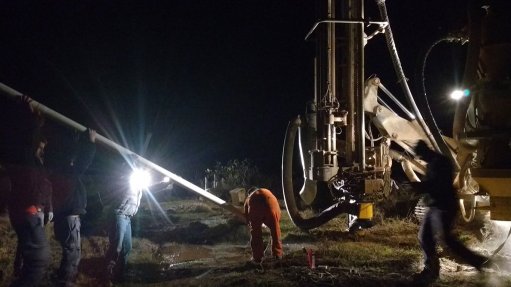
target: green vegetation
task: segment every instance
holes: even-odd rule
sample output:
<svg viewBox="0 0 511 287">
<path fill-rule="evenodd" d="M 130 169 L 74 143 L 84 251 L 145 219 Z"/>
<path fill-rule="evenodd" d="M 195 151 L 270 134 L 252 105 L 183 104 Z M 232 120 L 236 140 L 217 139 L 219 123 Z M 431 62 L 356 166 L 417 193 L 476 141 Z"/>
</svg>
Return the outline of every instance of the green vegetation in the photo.
<svg viewBox="0 0 511 287">
<path fill-rule="evenodd" d="M 208 187 L 212 193 L 226 200 L 229 196 L 228 192 L 233 189 L 239 187 L 246 188 L 250 186 L 271 187 L 271 179 L 259 171 L 259 169 L 251 160 L 247 159 L 240 160 L 234 159 L 225 163 L 217 162 L 215 166 L 211 169 L 207 169 L 205 176 L 209 182 Z"/>
</svg>

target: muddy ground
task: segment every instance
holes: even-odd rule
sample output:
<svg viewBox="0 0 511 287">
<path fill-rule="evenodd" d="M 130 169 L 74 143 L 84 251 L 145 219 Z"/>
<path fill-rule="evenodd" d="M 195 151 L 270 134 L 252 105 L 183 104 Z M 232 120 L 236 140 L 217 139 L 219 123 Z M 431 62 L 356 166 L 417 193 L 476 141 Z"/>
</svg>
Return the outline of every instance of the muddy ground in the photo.
<svg viewBox="0 0 511 287">
<path fill-rule="evenodd" d="M 352 233 L 346 231 L 346 219 L 342 216 L 317 229 L 306 232 L 294 228 L 283 208 L 282 230 L 285 256 L 280 262 L 266 260 L 261 267 L 246 264 L 250 257 L 249 237 L 246 227 L 233 219 L 221 209 L 196 199 L 175 200 L 162 204 L 165 217 L 154 205 L 147 205 L 139 213 L 133 223 L 135 238 L 125 282 L 113 284 L 117 286 L 352 286 L 413 286 L 409 277 L 420 269 L 422 256 L 416 238 L 418 223 L 408 218 L 377 218 L 377 224 L 372 228 Z M 509 259 L 511 251 L 505 247 L 496 258 L 498 265 L 482 274 L 458 261 L 445 250 L 441 250 L 442 262 L 441 279 L 433 286 L 511 286 Z M 101 224 L 101 217 L 93 227 L 84 223 L 83 253 L 78 281 L 78 286 L 111 286 L 103 277 L 103 256 L 107 247 L 106 224 Z M 5 286 L 10 282 L 15 243 L 15 236 L 5 217 L 0 220 L 0 285 Z M 498 237 L 505 233 L 496 231 L 488 235 L 483 245 L 474 230 L 460 228 L 455 231 L 465 243 L 482 253 L 487 254 L 501 242 Z M 60 250 L 53 238 L 51 224 L 46 228 L 52 244 L 53 262 L 42 286 L 52 286 L 51 279 L 58 265 Z M 303 248 L 315 250 L 316 258 L 316 269 L 310 269 Z"/>
</svg>

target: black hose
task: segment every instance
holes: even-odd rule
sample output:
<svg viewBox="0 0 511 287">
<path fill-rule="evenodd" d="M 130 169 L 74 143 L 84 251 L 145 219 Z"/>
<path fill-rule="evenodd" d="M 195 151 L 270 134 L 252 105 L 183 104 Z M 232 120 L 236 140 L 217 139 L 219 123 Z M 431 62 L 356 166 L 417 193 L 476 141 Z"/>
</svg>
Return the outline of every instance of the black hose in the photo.
<svg viewBox="0 0 511 287">
<path fill-rule="evenodd" d="M 425 84 L 425 74 L 426 64 L 429 56 L 432 50 L 439 44 L 445 42 L 451 43 L 454 42 L 463 44 L 468 40 L 464 37 L 458 36 L 445 36 L 435 41 L 432 45 L 430 45 L 421 58 L 422 59 L 421 64 L 416 72 L 416 77 L 420 80 L 417 83 L 417 88 L 418 92 L 423 96 L 418 99 L 421 101 L 420 105 L 425 110 L 424 117 L 426 122 L 429 127 L 433 127 L 431 131 L 440 149 L 441 153 L 450 158 L 455 167 L 459 168 L 457 162 L 443 138 L 440 130 L 435 120 L 428 101 L 426 89 Z"/>
<path fill-rule="evenodd" d="M 431 133 L 418 108 L 411 93 L 410 89 L 408 85 L 406 76 L 405 76 L 397 50 L 392 31 L 385 3 L 385 0 L 376 0 L 382 20 L 387 22 L 388 24 L 385 28 L 385 37 L 387 45 L 394 68 L 398 78 L 399 83 L 402 88 L 408 102 L 414 113 L 416 117 L 417 121 L 432 144 L 436 151 L 441 151 L 437 144 L 435 138 Z"/>
<path fill-rule="evenodd" d="M 296 139 L 296 134 L 301 124 L 299 115 L 297 118 L 289 123 L 286 131 L 286 135 L 284 141 L 282 161 L 282 183 L 283 193 L 287 211 L 293 223 L 298 227 L 305 230 L 312 229 L 320 226 L 337 216 L 338 214 L 346 212 L 354 213 L 357 207 L 356 204 L 344 203 L 338 203 L 331 206 L 315 216 L 308 218 L 303 218 L 297 206 L 293 183 L 293 165 L 294 147 Z"/>
</svg>

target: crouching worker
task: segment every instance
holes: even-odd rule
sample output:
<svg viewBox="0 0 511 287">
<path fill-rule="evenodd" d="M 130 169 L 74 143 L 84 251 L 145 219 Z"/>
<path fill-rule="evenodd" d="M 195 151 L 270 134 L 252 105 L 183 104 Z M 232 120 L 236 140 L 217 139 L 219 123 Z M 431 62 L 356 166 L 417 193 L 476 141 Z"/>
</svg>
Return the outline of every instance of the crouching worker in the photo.
<svg viewBox="0 0 511 287">
<path fill-rule="evenodd" d="M 120 282 L 124 281 L 124 275 L 128 261 L 128 257 L 132 248 L 132 237 L 131 218 L 137 214 L 144 189 L 150 192 L 159 192 L 163 190 L 171 190 L 174 184 L 170 182 L 161 182 L 148 187 L 139 187 L 135 186 L 120 188 L 112 192 L 113 196 L 112 203 L 113 211 L 111 211 L 111 221 L 108 232 L 109 240 L 109 247 L 106 254 L 106 269 L 108 280 L 112 282 Z"/>
<path fill-rule="evenodd" d="M 244 207 L 246 219 L 250 231 L 251 237 L 250 241 L 252 252 L 252 263 L 261 264 L 264 256 L 264 247 L 262 235 L 262 224 L 266 225 L 270 230 L 272 243 L 271 248 L 273 258 L 277 259 L 281 259 L 283 255 L 280 227 L 281 212 L 279 204 L 275 196 L 267 189 L 254 187 L 254 188 L 249 189 L 249 194 L 245 202 Z"/>
</svg>

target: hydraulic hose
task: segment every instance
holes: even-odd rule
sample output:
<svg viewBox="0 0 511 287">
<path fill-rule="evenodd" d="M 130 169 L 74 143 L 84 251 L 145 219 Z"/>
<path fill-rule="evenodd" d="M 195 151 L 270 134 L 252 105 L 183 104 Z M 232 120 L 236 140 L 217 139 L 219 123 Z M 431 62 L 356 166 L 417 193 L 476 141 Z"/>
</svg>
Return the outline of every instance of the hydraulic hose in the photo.
<svg viewBox="0 0 511 287">
<path fill-rule="evenodd" d="M 470 40 L 468 44 L 466 59 L 462 82 L 464 87 L 469 88 L 477 82 L 478 78 L 478 72 L 477 74 L 481 40 L 483 36 L 482 28 L 483 20 L 483 15 L 487 12 L 483 12 L 481 8 L 480 1 L 474 0 L 469 1 L 468 16 L 468 33 Z M 460 134 L 465 129 L 467 113 L 471 100 L 470 94 L 468 97 L 464 97 L 458 101 L 455 112 L 453 122 L 453 136 L 456 141 L 460 143 L 464 143 L 459 138 Z"/>
<path fill-rule="evenodd" d="M 472 221 L 473 220 L 475 216 L 476 200 L 474 199 L 473 198 L 470 202 L 468 217 L 467 214 L 466 208 L 464 202 L 464 200 L 463 199 L 459 199 L 459 207 L 461 212 L 461 216 L 464 221 L 464 222 L 468 223 Z"/>
<path fill-rule="evenodd" d="M 307 218 L 302 217 L 297 206 L 293 183 L 293 164 L 294 148 L 297 132 L 301 124 L 301 120 L 299 116 L 288 124 L 284 141 L 282 161 L 282 184 L 283 192 L 286 208 L 293 223 L 298 227 L 305 230 L 312 229 L 320 226 L 332 219 L 339 214 L 354 208 L 353 204 L 343 203 L 334 204 L 317 215 L 313 217 Z"/>
<path fill-rule="evenodd" d="M 417 89 L 423 96 L 418 99 L 422 100 L 421 106 L 426 110 L 425 115 L 426 121 L 429 127 L 433 127 L 433 135 L 440 149 L 441 153 L 450 158 L 454 166 L 459 170 L 459 166 L 456 159 L 450 150 L 447 144 L 444 140 L 432 113 L 429 103 L 426 90 L 425 83 L 425 74 L 426 64 L 429 56 L 432 50 L 439 44 L 445 42 L 451 43 L 454 42 L 460 43 L 464 43 L 469 40 L 461 36 L 446 36 L 437 40 L 431 45 L 429 47 L 421 58 L 423 59 L 419 68 L 416 74 L 418 79 L 420 79 L 417 85 Z"/>
<path fill-rule="evenodd" d="M 380 15 L 383 21 L 387 22 L 388 24 L 385 28 L 385 36 L 387 45 L 395 71 L 398 77 L 398 81 L 402 88 L 408 102 L 412 109 L 417 119 L 419 124 L 430 141 L 435 149 L 439 152 L 441 151 L 434 137 L 431 133 L 422 116 L 416 104 L 409 88 L 405 74 L 400 61 L 395 43 L 392 32 L 390 22 L 389 20 L 385 3 L 385 0 L 376 0 L 377 5 L 379 9 Z"/>
</svg>

